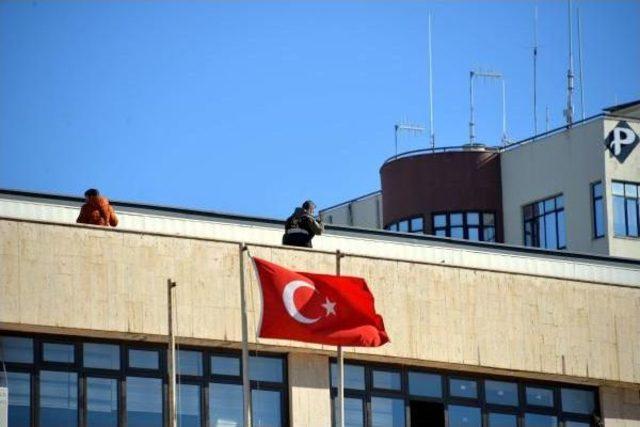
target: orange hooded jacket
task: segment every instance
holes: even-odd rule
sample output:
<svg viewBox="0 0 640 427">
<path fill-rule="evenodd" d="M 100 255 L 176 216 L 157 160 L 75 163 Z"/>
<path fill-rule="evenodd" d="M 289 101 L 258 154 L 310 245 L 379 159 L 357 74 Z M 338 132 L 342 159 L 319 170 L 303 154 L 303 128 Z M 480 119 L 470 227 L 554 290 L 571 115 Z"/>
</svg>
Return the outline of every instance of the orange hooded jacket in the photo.
<svg viewBox="0 0 640 427">
<path fill-rule="evenodd" d="M 84 204 L 76 221 L 78 223 L 105 226 L 110 226 L 115 227 L 118 223 L 118 219 L 112 207 L 109 203 L 108 199 L 102 196 L 98 196 L 96 197 L 92 197 L 89 202 Z"/>
</svg>

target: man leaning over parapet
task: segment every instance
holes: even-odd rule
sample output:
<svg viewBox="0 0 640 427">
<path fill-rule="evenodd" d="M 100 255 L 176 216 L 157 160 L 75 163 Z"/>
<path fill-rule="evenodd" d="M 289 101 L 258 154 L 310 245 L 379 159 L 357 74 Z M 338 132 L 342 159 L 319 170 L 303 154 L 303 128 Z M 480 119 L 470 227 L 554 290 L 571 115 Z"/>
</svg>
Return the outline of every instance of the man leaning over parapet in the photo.
<svg viewBox="0 0 640 427">
<path fill-rule="evenodd" d="M 102 226 L 110 226 L 114 227 L 118 225 L 118 219 L 113 208 L 106 197 L 100 195 L 99 190 L 91 188 L 85 191 L 85 203 L 82 207 L 79 215 L 76 221 L 78 223 L 88 224 Z"/>
</svg>

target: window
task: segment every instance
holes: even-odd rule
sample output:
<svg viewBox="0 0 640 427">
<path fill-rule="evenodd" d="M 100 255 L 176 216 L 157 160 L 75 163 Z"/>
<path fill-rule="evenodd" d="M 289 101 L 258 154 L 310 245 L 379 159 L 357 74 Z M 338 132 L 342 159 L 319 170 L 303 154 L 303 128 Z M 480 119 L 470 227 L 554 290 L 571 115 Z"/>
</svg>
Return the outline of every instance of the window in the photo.
<svg viewBox="0 0 640 427">
<path fill-rule="evenodd" d="M 74 358 L 75 347 L 69 344 L 53 343 L 43 343 L 43 360 L 48 362 L 69 363 L 74 363 L 75 356 Z"/>
<path fill-rule="evenodd" d="M 155 370 L 159 369 L 159 352 L 155 350 L 129 349 L 128 355 L 129 359 L 129 368 L 147 369 L 151 369 Z"/>
<path fill-rule="evenodd" d="M 162 379 L 158 378 L 152 378 L 127 376 L 126 380 L 126 391 L 127 427 L 147 427 L 156 426 L 161 427 L 163 424 L 163 404 Z"/>
<path fill-rule="evenodd" d="M 352 427 L 405 426 L 407 414 L 422 416 L 426 413 L 435 420 L 440 410 L 443 421 L 447 411 L 447 426 L 470 427 L 539 427 L 580 426 L 587 425 L 598 414 L 597 389 L 587 387 L 567 386 L 545 383 L 529 383 L 523 379 L 486 378 L 480 375 L 439 372 L 378 363 L 374 364 L 347 362 L 345 366 L 345 377 L 352 377 L 351 387 L 345 387 L 345 425 Z M 333 425 L 336 426 L 337 398 L 336 363 L 331 362 L 331 404 Z"/>
<path fill-rule="evenodd" d="M 105 427 L 127 426 L 162 427 L 167 417 L 166 351 L 163 345 L 147 343 L 85 342 L 76 338 L 43 335 L 34 338 L 19 336 L 0 336 L 0 353 L 6 366 L 9 392 L 9 427 L 38 426 L 56 427 L 81 425 Z M 243 426 L 242 362 L 239 351 L 226 349 L 180 348 L 177 363 L 186 374 L 179 375 L 176 393 L 178 423 L 182 426 Z M 254 425 L 282 427 L 289 424 L 288 414 L 287 371 L 285 357 L 262 352 L 250 356 L 250 385 L 254 402 L 253 413 Z"/>
<path fill-rule="evenodd" d="M 640 228 L 639 221 L 640 216 L 638 211 L 640 202 L 639 195 L 639 185 L 634 183 L 626 182 L 618 182 L 614 181 L 612 184 L 614 227 L 614 232 L 615 236 L 632 237 L 638 237 Z"/>
<path fill-rule="evenodd" d="M 40 402 L 39 425 L 43 427 L 52 426 L 70 426 L 77 425 L 78 413 L 78 380 L 76 372 L 48 371 L 40 371 L 39 398 Z"/>
<path fill-rule="evenodd" d="M 562 195 L 550 198 L 527 205 L 523 208 L 524 224 L 524 242 L 525 246 L 552 249 L 566 249 L 566 238 L 564 210 L 564 200 Z"/>
<path fill-rule="evenodd" d="M 0 360 L 5 362 L 28 363 L 33 363 L 33 340 L 28 338 L 9 336 L 0 337 Z"/>
<path fill-rule="evenodd" d="M 102 378 L 88 377 L 86 382 L 87 384 L 87 425 L 105 427 L 111 426 L 118 427 L 118 383 L 117 379 L 111 378 Z"/>
<path fill-rule="evenodd" d="M 185 375 L 202 376 L 203 372 L 202 353 L 197 351 L 179 350 L 177 353 L 177 364 L 178 368 L 177 370 L 179 375 Z"/>
<path fill-rule="evenodd" d="M 467 398 L 477 398 L 477 382 L 473 380 L 459 379 L 455 378 L 451 378 L 449 383 L 450 393 L 453 396 Z"/>
<path fill-rule="evenodd" d="M 373 387 L 380 389 L 401 390 L 401 377 L 399 371 L 373 370 Z"/>
<path fill-rule="evenodd" d="M 8 411 L 9 427 L 26 427 L 31 425 L 31 418 L 30 414 L 31 410 L 31 379 L 29 373 L 17 372 L 7 372 L 7 376 L 9 393 L 9 407 Z"/>
<path fill-rule="evenodd" d="M 601 182 L 597 182 L 591 185 L 592 201 L 593 229 L 593 234 L 594 238 L 599 238 L 605 236 L 604 221 L 604 212 L 603 191 L 603 187 Z"/>
<path fill-rule="evenodd" d="M 193 384 L 179 383 L 177 389 L 177 409 L 178 425 L 182 427 L 198 427 L 201 423 L 201 405 L 200 403 L 201 389 L 199 385 Z"/>
<path fill-rule="evenodd" d="M 119 346 L 110 344 L 84 343 L 83 350 L 84 366 L 90 368 L 96 368 L 118 370 L 120 367 L 120 363 Z"/>
<path fill-rule="evenodd" d="M 424 229 L 422 216 L 417 216 L 408 219 L 392 223 L 386 226 L 385 229 L 392 231 L 398 231 L 408 233 L 423 233 Z"/>
<path fill-rule="evenodd" d="M 459 212 L 437 213 L 432 216 L 432 226 L 433 234 L 437 236 L 480 241 L 495 242 L 495 214 L 490 212 L 470 211 L 472 212 Z"/>
</svg>

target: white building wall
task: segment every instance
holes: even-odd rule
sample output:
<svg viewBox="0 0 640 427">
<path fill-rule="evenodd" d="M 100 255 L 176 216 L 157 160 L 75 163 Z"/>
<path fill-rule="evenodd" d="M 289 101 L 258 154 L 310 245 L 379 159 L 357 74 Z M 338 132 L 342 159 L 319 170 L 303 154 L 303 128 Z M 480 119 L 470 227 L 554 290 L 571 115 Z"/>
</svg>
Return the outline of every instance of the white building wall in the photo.
<svg viewBox="0 0 640 427">
<path fill-rule="evenodd" d="M 382 229 L 382 197 L 381 192 L 376 192 L 331 208 L 325 209 L 320 211 L 321 216 L 329 223 L 339 225 L 346 225 L 364 228 Z"/>
<path fill-rule="evenodd" d="M 567 250 L 573 252 L 584 252 L 598 254 L 609 254 L 609 246 L 606 238 L 593 239 L 593 220 L 590 184 L 599 181 L 604 181 L 605 175 L 604 157 L 606 149 L 604 142 L 603 120 L 595 120 L 559 133 L 520 146 L 504 152 L 501 157 L 502 189 L 505 243 L 520 245 L 524 245 L 523 226 L 523 207 L 527 204 L 560 194 L 564 194 Z"/>
<path fill-rule="evenodd" d="M 609 150 L 605 150 L 604 160 L 606 177 L 606 184 L 604 188 L 606 200 L 606 210 L 608 214 L 606 217 L 607 233 L 606 237 L 609 243 L 609 255 L 631 258 L 640 258 L 640 238 L 618 237 L 614 235 L 614 222 L 613 199 L 611 192 L 611 184 L 614 180 L 632 182 L 640 184 L 640 142 L 622 164 Z M 621 119 L 606 119 L 604 122 L 604 139 L 618 123 Z M 640 137 L 640 121 L 625 120 L 635 132 Z"/>
</svg>

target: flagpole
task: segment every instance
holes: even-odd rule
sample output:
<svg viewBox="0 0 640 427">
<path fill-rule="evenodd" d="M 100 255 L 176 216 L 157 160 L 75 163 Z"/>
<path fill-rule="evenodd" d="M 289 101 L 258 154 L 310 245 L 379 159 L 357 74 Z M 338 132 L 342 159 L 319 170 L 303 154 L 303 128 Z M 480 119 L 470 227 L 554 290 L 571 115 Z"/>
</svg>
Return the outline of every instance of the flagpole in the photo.
<svg viewBox="0 0 640 427">
<path fill-rule="evenodd" d="M 176 370 L 175 347 L 174 318 L 173 320 L 173 290 L 176 286 L 176 282 L 169 279 L 167 280 L 168 304 L 168 333 L 169 337 L 168 356 L 168 375 L 169 379 L 168 384 L 168 401 L 169 405 L 168 412 L 168 427 L 176 427 L 177 423 L 176 404 Z"/>
<path fill-rule="evenodd" d="M 239 245 L 239 258 L 240 280 L 240 284 L 242 331 L 242 370 L 243 392 L 243 411 L 244 427 L 251 427 L 251 401 L 249 371 L 248 331 L 247 312 L 245 290 L 244 263 L 244 253 L 248 249 L 244 242 Z"/>
<path fill-rule="evenodd" d="M 341 345 L 337 346 L 338 370 L 338 400 L 337 427 L 345 427 L 344 413 L 345 415 L 344 406 L 344 358 L 343 349 Z M 341 254 L 340 250 L 336 250 L 336 275 L 340 277 L 341 271 L 341 259 L 343 255 Z"/>
</svg>

